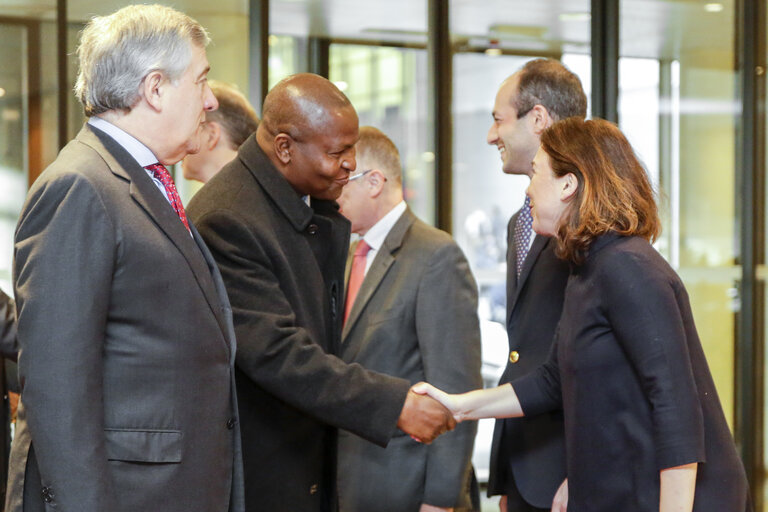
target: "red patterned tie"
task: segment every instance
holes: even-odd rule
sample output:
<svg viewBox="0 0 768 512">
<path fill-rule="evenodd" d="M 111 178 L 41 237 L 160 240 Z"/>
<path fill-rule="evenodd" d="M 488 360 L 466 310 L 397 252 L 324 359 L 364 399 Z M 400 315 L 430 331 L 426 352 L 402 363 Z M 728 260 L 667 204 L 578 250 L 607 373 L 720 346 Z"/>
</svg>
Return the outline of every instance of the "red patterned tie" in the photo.
<svg viewBox="0 0 768 512">
<path fill-rule="evenodd" d="M 344 323 L 346 322 L 351 310 L 353 304 L 358 293 L 364 278 L 367 258 L 367 254 L 371 248 L 365 241 L 361 239 L 358 244 L 354 252 L 350 275 L 349 277 L 348 288 L 345 306 Z"/>
<path fill-rule="evenodd" d="M 162 183 L 165 189 L 171 205 L 187 229 L 191 231 L 188 222 L 182 202 L 179 196 L 173 180 L 168 171 L 162 164 L 157 163 L 145 166 L 145 169 L 151 171 L 154 177 Z"/>
</svg>

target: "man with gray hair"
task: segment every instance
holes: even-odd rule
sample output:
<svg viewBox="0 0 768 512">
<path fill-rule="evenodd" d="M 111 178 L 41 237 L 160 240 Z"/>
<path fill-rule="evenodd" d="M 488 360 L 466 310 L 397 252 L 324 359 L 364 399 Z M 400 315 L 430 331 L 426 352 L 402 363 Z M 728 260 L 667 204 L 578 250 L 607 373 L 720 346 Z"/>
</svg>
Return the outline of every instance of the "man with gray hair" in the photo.
<svg viewBox="0 0 768 512">
<path fill-rule="evenodd" d="M 239 425 L 234 384 L 234 337 L 230 306 L 217 267 L 193 225 L 188 221 L 172 179 L 165 167 L 196 151 L 205 114 L 218 105 L 207 83 L 206 32 L 196 21 L 168 7 L 137 5 L 92 20 L 81 34 L 76 92 L 90 120 L 30 189 L 16 231 L 14 273 L 18 312 L 19 368 L 22 395 L 11 461 L 6 511 L 127 512 L 240 512 L 244 510 Z"/>
<path fill-rule="evenodd" d="M 527 198 L 525 204 L 511 219 L 508 226 L 507 277 L 507 327 L 510 349 L 507 366 L 499 384 L 510 382 L 536 368 L 547 358 L 562 309 L 565 287 L 569 272 L 568 264 L 556 257 L 553 243 L 549 238 L 533 234 L 530 210 Z M 497 94 L 487 141 L 499 149 L 504 174 L 531 176 L 533 158 L 539 148 L 541 133 L 556 121 L 573 116 L 585 118 L 587 103 L 579 78 L 555 59 L 536 59 L 529 62 L 502 83 Z M 501 494 L 500 512 L 564 511 L 567 501 L 563 416 L 560 412 L 528 418 L 497 419 L 491 454 L 488 495 Z"/>
<path fill-rule="evenodd" d="M 217 110 L 206 113 L 206 121 L 201 132 L 200 151 L 189 155 L 182 161 L 184 177 L 191 180 L 196 180 L 205 183 L 221 170 L 223 166 L 235 158 L 239 147 L 257 128 L 259 121 L 257 114 L 243 94 L 232 85 L 210 79 L 209 85 L 220 106 Z"/>
</svg>

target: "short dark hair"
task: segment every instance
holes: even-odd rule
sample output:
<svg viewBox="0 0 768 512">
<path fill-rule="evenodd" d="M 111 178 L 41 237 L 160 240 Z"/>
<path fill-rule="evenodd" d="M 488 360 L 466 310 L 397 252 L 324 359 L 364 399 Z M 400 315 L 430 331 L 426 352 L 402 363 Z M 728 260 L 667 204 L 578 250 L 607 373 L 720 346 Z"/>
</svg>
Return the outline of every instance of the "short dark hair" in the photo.
<svg viewBox="0 0 768 512">
<path fill-rule="evenodd" d="M 613 123 L 600 119 L 585 120 L 573 117 L 555 123 L 543 132 L 541 139 L 541 148 L 549 157 L 553 174 L 559 178 L 571 173 L 577 178 L 577 190 L 573 200 L 561 218 L 555 237 L 557 242 L 556 255 L 579 265 L 583 261 L 592 242 L 597 236 L 613 231 L 625 236 L 636 236 L 652 241 L 656 239 L 661 229 L 654 192 L 647 173 L 624 135 Z"/>
<path fill-rule="evenodd" d="M 519 72 L 518 90 L 513 103 L 519 118 L 524 117 L 535 105 L 542 105 L 556 121 L 576 116 L 585 119 L 587 110 L 587 100 L 580 79 L 557 60 L 551 59 L 536 59 L 526 63 Z"/>
<path fill-rule="evenodd" d="M 213 80 L 209 80 L 210 87 L 219 104 L 218 110 L 206 112 L 206 121 L 219 122 L 235 150 L 258 128 L 259 119 L 254 109 L 242 93 L 234 86 L 226 83 Z"/>
</svg>

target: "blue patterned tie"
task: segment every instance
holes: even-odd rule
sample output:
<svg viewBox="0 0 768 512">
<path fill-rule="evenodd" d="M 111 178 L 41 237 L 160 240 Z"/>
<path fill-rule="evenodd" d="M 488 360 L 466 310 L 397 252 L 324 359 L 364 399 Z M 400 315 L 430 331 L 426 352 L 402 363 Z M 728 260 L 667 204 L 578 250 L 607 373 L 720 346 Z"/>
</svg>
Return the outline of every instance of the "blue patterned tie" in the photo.
<svg viewBox="0 0 768 512">
<path fill-rule="evenodd" d="M 519 278 L 525 258 L 529 249 L 532 232 L 532 218 L 530 210 L 530 198 L 526 196 L 523 206 L 519 212 L 514 229 L 514 240 L 516 248 L 516 275 Z"/>
</svg>

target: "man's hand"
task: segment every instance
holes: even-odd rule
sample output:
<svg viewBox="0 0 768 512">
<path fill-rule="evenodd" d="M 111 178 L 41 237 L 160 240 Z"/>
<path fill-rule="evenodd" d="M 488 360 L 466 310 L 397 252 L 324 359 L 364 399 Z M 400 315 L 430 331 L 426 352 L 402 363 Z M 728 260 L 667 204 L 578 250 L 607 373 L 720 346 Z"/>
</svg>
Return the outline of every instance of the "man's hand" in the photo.
<svg viewBox="0 0 768 512">
<path fill-rule="evenodd" d="M 568 482 L 566 477 L 559 487 L 554 497 L 551 512 L 566 512 L 567 508 L 568 498 Z"/>
<path fill-rule="evenodd" d="M 449 508 L 439 507 L 427 504 L 422 504 L 420 507 L 419 512 L 453 512 L 455 508 L 451 507 Z"/>
<path fill-rule="evenodd" d="M 421 442 L 429 444 L 440 435 L 455 428 L 456 423 L 450 411 L 438 402 L 429 396 L 416 394 L 411 389 L 408 393 L 397 424 L 399 428 Z"/>
</svg>

